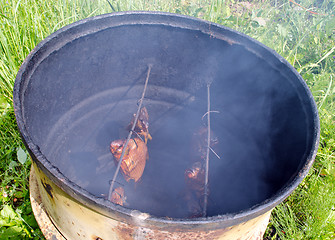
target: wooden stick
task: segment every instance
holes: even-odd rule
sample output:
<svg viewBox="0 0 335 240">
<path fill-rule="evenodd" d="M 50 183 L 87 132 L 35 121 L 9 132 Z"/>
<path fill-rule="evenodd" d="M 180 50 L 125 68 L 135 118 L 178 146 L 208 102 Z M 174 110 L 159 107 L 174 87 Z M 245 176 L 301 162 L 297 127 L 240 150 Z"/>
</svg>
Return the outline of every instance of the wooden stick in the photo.
<svg viewBox="0 0 335 240">
<path fill-rule="evenodd" d="M 210 141 L 211 137 L 210 132 L 211 132 L 210 123 L 210 112 L 211 114 L 210 107 L 210 84 L 207 84 L 207 103 L 208 101 L 207 108 L 207 125 L 208 129 L 207 138 L 207 148 L 206 159 L 205 174 L 204 193 L 204 200 L 203 213 L 203 217 L 206 217 L 207 213 L 208 192 L 208 183 L 209 161 L 210 145 Z"/>
<path fill-rule="evenodd" d="M 149 64 L 148 67 L 147 75 L 144 87 L 141 98 L 139 102 L 137 112 L 135 116 L 134 122 L 130 131 L 129 132 L 127 139 L 123 147 L 123 148 L 115 173 L 109 190 L 108 199 L 109 200 L 111 199 L 114 185 L 116 179 L 125 153 L 125 151 L 129 142 L 133 132 L 134 132 L 135 127 L 138 120 L 139 115 L 140 111 L 143 101 L 147 87 L 150 74 L 152 66 L 153 65 Z"/>
</svg>

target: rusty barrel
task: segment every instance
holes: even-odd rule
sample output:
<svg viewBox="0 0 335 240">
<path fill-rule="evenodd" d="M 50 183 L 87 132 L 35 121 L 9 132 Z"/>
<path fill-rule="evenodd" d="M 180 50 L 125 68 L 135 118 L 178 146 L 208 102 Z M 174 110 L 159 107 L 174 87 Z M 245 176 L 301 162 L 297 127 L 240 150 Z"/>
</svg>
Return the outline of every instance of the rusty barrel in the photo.
<svg viewBox="0 0 335 240">
<path fill-rule="evenodd" d="M 217 24 L 186 16 L 157 12 L 122 12 L 93 17 L 70 24 L 47 37 L 27 56 L 17 75 L 14 87 L 14 102 L 16 119 L 23 141 L 33 160 L 31 179 L 31 197 L 35 215 L 43 230 L 47 228 L 43 222 L 47 221 L 54 226 L 55 233 L 43 231 L 52 239 L 53 234 L 68 239 L 260 239 L 265 230 L 271 210 L 285 199 L 300 183 L 307 174 L 314 160 L 319 142 L 319 123 L 317 109 L 311 93 L 303 79 L 291 65 L 274 51 L 246 35 Z M 106 198 L 116 167 L 110 148 L 111 141 L 126 138 L 129 123 L 136 111 L 146 77 L 148 65 L 152 67 L 143 105 L 148 109 L 151 139 L 147 144 L 149 156 L 141 179 L 137 182 L 125 180 L 121 173 L 116 182 L 125 188 L 126 203 L 122 206 L 113 203 Z M 202 135 L 196 133 L 206 126 L 207 114 L 210 114 L 210 126 L 217 143 L 209 153 L 208 198 L 207 213 L 205 217 L 192 215 L 191 208 L 184 195 L 188 191 L 184 173 L 193 163 L 202 159 L 201 152 L 195 143 Z M 210 89 L 211 112 L 208 111 L 208 85 Z M 202 201 L 194 193 L 195 201 Z"/>
</svg>

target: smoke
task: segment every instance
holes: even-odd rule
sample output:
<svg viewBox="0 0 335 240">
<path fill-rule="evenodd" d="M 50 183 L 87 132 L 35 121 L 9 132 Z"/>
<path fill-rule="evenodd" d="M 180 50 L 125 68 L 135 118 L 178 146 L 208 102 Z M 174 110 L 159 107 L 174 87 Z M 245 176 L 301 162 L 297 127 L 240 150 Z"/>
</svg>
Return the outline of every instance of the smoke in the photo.
<svg viewBox="0 0 335 240">
<path fill-rule="evenodd" d="M 306 116 L 296 89 L 291 85 L 290 80 L 273 66 L 271 58 L 263 59 L 242 45 L 214 38 L 201 32 L 166 26 L 130 25 L 106 30 L 82 37 L 65 46 L 42 63 L 35 73 L 26 97 L 27 123 L 30 132 L 49 160 L 69 179 L 99 197 L 105 197 L 109 189 L 109 183 L 115 171 L 115 165 L 109 147 L 112 140 L 127 138 L 126 128 L 137 108 L 137 102 L 142 92 L 147 64 L 154 63 L 144 104 L 149 112 L 149 130 L 153 139 L 148 144 L 149 157 L 142 178 L 138 183 L 126 182 L 120 173 L 117 180 L 118 184 L 124 187 L 127 200 L 127 207 L 162 217 L 185 217 L 189 215 L 183 196 L 185 188 L 184 172 L 192 163 L 192 137 L 199 128 L 206 126 L 201 118 L 207 111 L 207 85 L 210 84 L 211 98 L 211 109 L 220 113 L 211 113 L 211 129 L 219 139 L 215 151 L 220 157 L 210 154 L 209 183 L 210 190 L 208 212 L 210 216 L 237 212 L 247 209 L 268 199 L 280 190 L 296 172 L 306 151 Z M 43 107 L 35 107 L 36 101 L 32 96 L 44 101 Z"/>
</svg>

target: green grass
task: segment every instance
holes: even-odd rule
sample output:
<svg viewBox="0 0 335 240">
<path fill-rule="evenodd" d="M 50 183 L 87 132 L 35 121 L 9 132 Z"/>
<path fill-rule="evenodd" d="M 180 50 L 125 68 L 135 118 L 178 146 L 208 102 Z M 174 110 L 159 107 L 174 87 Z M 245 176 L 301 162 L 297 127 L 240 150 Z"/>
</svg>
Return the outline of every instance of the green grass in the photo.
<svg viewBox="0 0 335 240">
<path fill-rule="evenodd" d="M 288 0 L 253 1 L 249 4 L 231 0 L 176 0 L 172 1 L 160 0 L 110 0 L 115 11 L 136 10 L 148 10 L 172 12 L 189 15 L 222 24 L 249 35 L 275 50 L 292 64 L 305 79 L 313 94 L 319 110 L 321 129 L 320 145 L 314 165 L 306 178 L 288 199 L 274 209 L 269 226 L 264 238 L 269 239 L 335 239 L 335 148 L 335 58 L 335 0 L 312 0 L 298 1 L 304 8 L 299 7 Z M 28 178 L 31 163 L 25 152 L 16 126 L 12 100 L 12 93 L 15 76 L 21 64 L 30 51 L 44 38 L 61 27 L 83 18 L 110 12 L 113 10 L 105 0 L 72 0 L 52 1 L 30 0 L 0 0 L 0 158 L 0 239 L 41 239 L 42 235 L 33 216 L 29 200 Z M 306 11 L 308 9 L 318 14 Z"/>
</svg>

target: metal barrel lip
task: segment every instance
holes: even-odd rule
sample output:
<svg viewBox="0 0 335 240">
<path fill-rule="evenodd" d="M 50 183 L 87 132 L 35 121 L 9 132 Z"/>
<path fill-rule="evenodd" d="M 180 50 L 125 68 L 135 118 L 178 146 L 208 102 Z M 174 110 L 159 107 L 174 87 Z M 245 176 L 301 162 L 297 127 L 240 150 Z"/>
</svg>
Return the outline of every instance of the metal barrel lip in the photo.
<svg viewBox="0 0 335 240">
<path fill-rule="evenodd" d="M 31 69 L 33 69 L 36 62 L 43 60 L 44 52 L 50 45 L 60 40 L 61 35 L 69 34 L 75 37 L 78 32 L 77 27 L 81 27 L 87 24 L 94 24 L 100 21 L 105 21 L 106 26 L 112 22 L 115 24 L 129 24 L 132 20 L 134 24 L 171 24 L 180 23 L 180 27 L 189 29 L 202 31 L 215 37 L 222 37 L 224 31 L 228 32 L 241 41 L 242 40 L 263 51 L 285 67 L 296 77 L 309 97 L 309 102 L 314 113 L 313 117 L 314 127 L 312 148 L 308 155 L 305 163 L 292 181 L 273 197 L 258 205 L 235 214 L 229 214 L 210 217 L 206 218 L 188 219 L 169 219 L 151 216 L 141 221 L 144 226 L 150 227 L 180 229 L 204 229 L 208 230 L 228 227 L 249 220 L 265 213 L 273 208 L 287 197 L 299 185 L 310 169 L 316 155 L 318 147 L 320 134 L 320 125 L 315 101 L 305 82 L 296 70 L 282 57 L 273 50 L 269 48 L 248 36 L 218 24 L 183 15 L 169 13 L 157 12 L 136 11 L 134 12 L 120 12 L 101 15 L 84 19 L 66 26 L 47 37 L 38 44 L 25 59 L 20 68 L 15 80 L 13 95 L 14 108 L 18 127 L 24 143 L 33 158 L 33 160 L 44 173 L 63 190 L 72 197 L 76 198 L 82 204 L 104 215 L 126 221 L 132 221 L 134 214 L 133 210 L 117 206 L 106 200 L 96 197 L 72 182 L 68 179 L 55 167 L 48 161 L 39 148 L 32 140 L 26 128 L 23 112 L 24 93 Z M 103 27 L 94 30 L 93 32 L 103 30 Z M 84 31 L 85 35 L 90 33 Z M 128 19 L 128 22 L 121 19 Z"/>
</svg>

